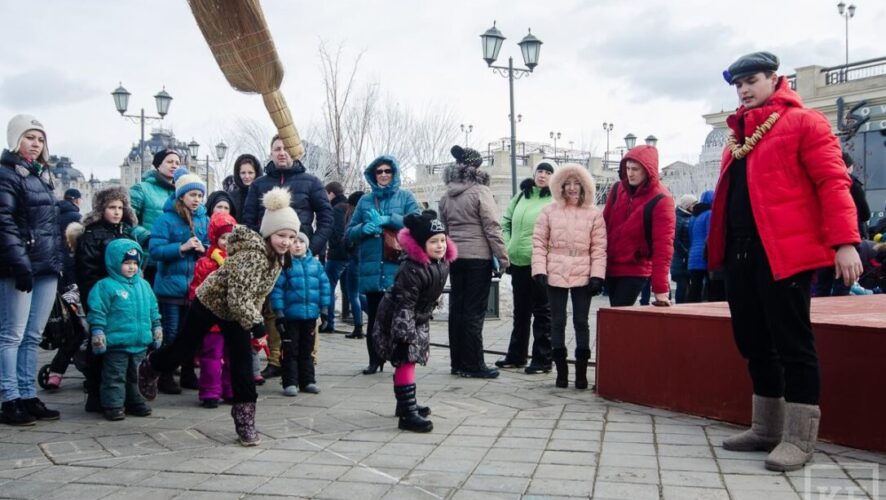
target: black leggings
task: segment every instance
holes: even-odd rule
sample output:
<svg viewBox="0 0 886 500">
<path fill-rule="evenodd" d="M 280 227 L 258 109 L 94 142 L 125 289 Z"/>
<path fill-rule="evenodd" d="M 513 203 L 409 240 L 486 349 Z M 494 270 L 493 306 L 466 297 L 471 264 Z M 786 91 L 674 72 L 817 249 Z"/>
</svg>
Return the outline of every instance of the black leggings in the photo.
<svg viewBox="0 0 886 500">
<path fill-rule="evenodd" d="M 565 348 L 565 333 L 567 310 L 567 300 L 570 295 L 572 299 L 573 327 L 575 331 L 577 352 L 581 350 L 589 350 L 589 311 L 592 297 L 588 286 L 583 286 L 571 288 L 563 288 L 548 286 L 548 295 L 550 303 L 552 320 L 551 325 L 551 344 L 554 349 Z"/>
<path fill-rule="evenodd" d="M 644 277 L 611 277 L 606 279 L 606 285 L 609 297 L 610 306 L 614 307 L 627 306 L 631 306 L 635 304 L 639 295 L 648 282 L 648 278 Z"/>
<path fill-rule="evenodd" d="M 183 327 L 173 342 L 152 353 L 149 358 L 152 368 L 157 372 L 171 372 L 195 353 L 202 344 L 203 338 L 213 326 L 218 325 L 224 338 L 225 348 L 229 355 L 232 390 L 234 403 L 254 403 L 257 399 L 257 395 L 253 372 L 252 349 L 250 343 L 252 334 L 242 328 L 239 323 L 220 319 L 197 299 L 195 298 L 187 312 Z"/>
<path fill-rule="evenodd" d="M 376 317 L 379 306 L 384 295 L 384 292 L 366 292 L 367 306 L 366 312 L 368 317 L 367 330 L 365 333 L 367 350 L 369 358 L 370 365 L 376 365 L 382 363 L 374 348 L 373 337 L 373 331 Z"/>
</svg>

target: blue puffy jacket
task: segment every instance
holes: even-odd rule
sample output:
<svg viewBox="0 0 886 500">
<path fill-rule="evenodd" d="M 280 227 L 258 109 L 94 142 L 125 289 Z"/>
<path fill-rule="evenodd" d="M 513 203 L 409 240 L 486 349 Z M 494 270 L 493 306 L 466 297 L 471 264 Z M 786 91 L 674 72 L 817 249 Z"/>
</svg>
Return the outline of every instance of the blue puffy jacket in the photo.
<svg viewBox="0 0 886 500">
<path fill-rule="evenodd" d="M 368 235 L 363 234 L 364 223 L 371 222 L 373 213 L 377 213 L 384 217 L 389 216 L 390 220 L 383 226 L 398 231 L 404 227 L 403 222 L 404 215 L 421 212 L 413 194 L 408 191 L 399 189 L 401 178 L 399 164 L 393 156 L 384 155 L 375 159 L 364 171 L 364 176 L 373 191 L 362 197 L 356 207 L 346 232 L 350 241 L 358 246 L 359 264 L 359 289 L 361 293 L 389 291 L 393 285 L 395 276 L 399 268 L 399 262 L 383 261 L 383 238 L 381 233 Z M 377 166 L 383 163 L 391 164 L 393 172 L 392 182 L 383 188 L 377 185 L 374 172 Z"/>
<path fill-rule="evenodd" d="M 186 299 L 188 294 L 188 286 L 192 279 L 196 262 L 203 254 L 191 250 L 182 255 L 179 247 L 192 236 L 189 226 L 175 211 L 175 197 L 170 196 L 163 208 L 164 212 L 155 222 L 152 228 L 149 246 L 151 259 L 159 265 L 153 286 L 157 297 Z M 195 236 L 202 241 L 205 247 L 209 248 L 208 231 L 208 219 L 205 209 L 201 204 L 192 216 Z"/>
<path fill-rule="evenodd" d="M 128 279 L 120 273 L 124 254 L 133 249 L 139 253 L 139 266 L 145 261 L 141 247 L 133 240 L 122 238 L 110 241 L 105 252 L 105 265 L 109 276 L 102 279 L 91 289 L 88 297 L 89 311 L 87 319 L 92 332 L 100 331 L 106 334 L 107 350 L 117 350 L 133 353 L 144 352 L 153 341 L 152 328 L 160 326 L 160 316 L 157 301 L 148 283 L 138 274 Z"/>
<path fill-rule="evenodd" d="M 331 302 L 331 288 L 324 267 L 308 250 L 304 257 L 292 257 L 292 266 L 288 269 L 284 269 L 280 274 L 270 296 L 270 305 L 279 318 L 281 315 L 288 320 L 306 320 L 317 319 L 320 315 L 321 310 L 325 312 Z"/>
<path fill-rule="evenodd" d="M 694 216 L 690 222 L 690 242 L 689 263 L 688 267 L 690 271 L 707 271 L 708 267 L 705 255 L 705 249 L 710 228 L 711 207 L 714 199 L 714 191 L 705 191 L 700 198 L 698 206 L 706 206 L 703 212 Z"/>
</svg>

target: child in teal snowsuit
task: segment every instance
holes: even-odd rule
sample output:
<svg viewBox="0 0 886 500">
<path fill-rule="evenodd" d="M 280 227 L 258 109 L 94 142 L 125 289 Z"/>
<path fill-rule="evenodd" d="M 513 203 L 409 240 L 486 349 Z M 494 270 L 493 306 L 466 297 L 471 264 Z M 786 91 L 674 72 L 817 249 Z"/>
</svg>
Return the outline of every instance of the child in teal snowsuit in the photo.
<svg viewBox="0 0 886 500">
<path fill-rule="evenodd" d="M 139 393 L 137 383 L 137 367 L 144 357 L 149 346 L 159 347 L 162 341 L 162 330 L 158 305 L 151 286 L 139 275 L 139 267 L 144 258 L 141 247 L 134 240 L 118 239 L 109 243 L 105 252 L 105 263 L 109 276 L 97 282 L 89 294 L 88 301 L 89 307 L 88 320 L 92 336 L 92 349 L 95 354 L 103 356 L 102 380 L 100 387 L 100 398 L 105 418 L 109 420 L 123 420 L 126 414 L 137 416 L 148 416 L 152 411 Z"/>
</svg>

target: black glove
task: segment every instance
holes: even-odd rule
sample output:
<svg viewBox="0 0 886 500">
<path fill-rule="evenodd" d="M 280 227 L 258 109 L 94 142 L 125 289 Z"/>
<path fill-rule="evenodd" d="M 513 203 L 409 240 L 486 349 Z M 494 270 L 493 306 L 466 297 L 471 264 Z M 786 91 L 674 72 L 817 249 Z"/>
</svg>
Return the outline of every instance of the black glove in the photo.
<svg viewBox="0 0 886 500">
<path fill-rule="evenodd" d="M 32 275 L 28 274 L 20 274 L 15 276 L 15 288 L 20 291 L 26 293 L 32 292 L 33 288 L 33 279 Z"/>
<path fill-rule="evenodd" d="M 280 336 L 281 336 L 285 335 L 286 331 L 285 319 L 283 318 L 277 318 L 275 321 L 275 325 L 278 332 Z"/>
<path fill-rule="evenodd" d="M 534 275 L 533 278 L 539 286 L 543 287 L 543 288 L 547 287 L 548 279 L 547 275 L 543 274 L 537 274 L 539 275 Z"/>
<path fill-rule="evenodd" d="M 252 338 L 257 339 L 262 338 L 266 336 L 266 332 L 264 323 L 257 323 L 253 325 L 251 332 Z"/>
<path fill-rule="evenodd" d="M 591 277 L 589 285 L 588 284 L 589 291 L 592 297 L 598 295 L 602 292 L 604 284 L 604 279 L 597 277 Z"/>
</svg>

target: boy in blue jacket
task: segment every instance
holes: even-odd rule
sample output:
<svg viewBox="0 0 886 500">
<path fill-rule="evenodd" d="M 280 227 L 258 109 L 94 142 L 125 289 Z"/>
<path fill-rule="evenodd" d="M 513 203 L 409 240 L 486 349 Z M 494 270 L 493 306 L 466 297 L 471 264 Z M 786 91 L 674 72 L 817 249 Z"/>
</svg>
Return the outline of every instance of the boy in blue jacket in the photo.
<svg viewBox="0 0 886 500">
<path fill-rule="evenodd" d="M 105 252 L 105 263 L 109 276 L 98 281 L 89 294 L 88 301 L 89 307 L 88 320 L 92 336 L 91 343 L 94 354 L 103 356 L 102 378 L 100 388 L 100 398 L 105 418 L 112 421 L 125 419 L 124 413 L 136 416 L 148 416 L 152 411 L 139 393 L 137 383 L 137 367 L 144 358 L 148 347 L 159 348 L 163 337 L 158 304 L 151 287 L 139 274 L 139 266 L 143 260 L 143 251 L 137 242 L 127 239 L 117 239 L 109 243 Z"/>
<path fill-rule="evenodd" d="M 281 358 L 282 383 L 285 396 L 296 396 L 299 390 L 315 394 L 320 392 L 315 380 L 314 366 L 311 356 L 314 344 L 315 326 L 321 311 L 325 311 L 331 301 L 331 287 L 323 266 L 312 254 L 309 248 L 309 239 L 306 234 L 300 233 L 290 249 L 291 265 L 282 271 L 270 295 L 270 302 L 276 317 L 276 326 L 282 339 Z"/>
</svg>

